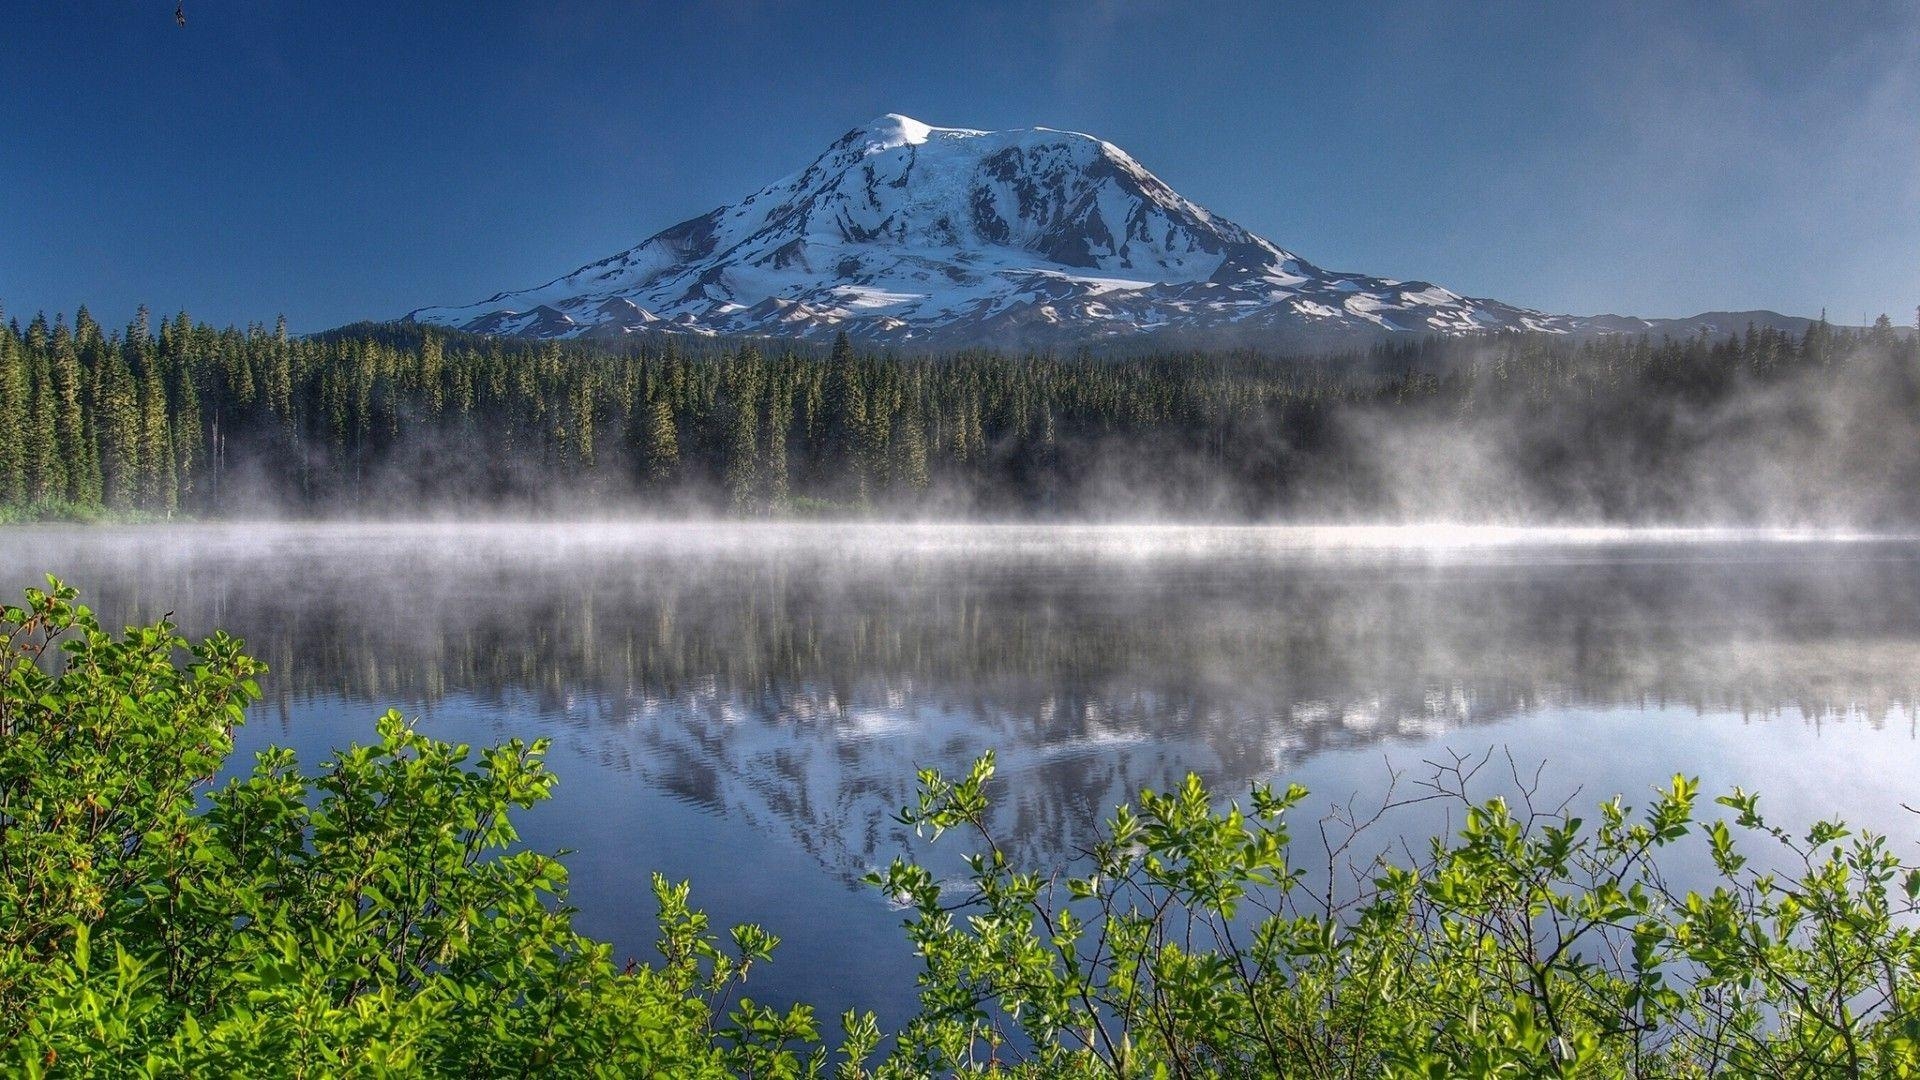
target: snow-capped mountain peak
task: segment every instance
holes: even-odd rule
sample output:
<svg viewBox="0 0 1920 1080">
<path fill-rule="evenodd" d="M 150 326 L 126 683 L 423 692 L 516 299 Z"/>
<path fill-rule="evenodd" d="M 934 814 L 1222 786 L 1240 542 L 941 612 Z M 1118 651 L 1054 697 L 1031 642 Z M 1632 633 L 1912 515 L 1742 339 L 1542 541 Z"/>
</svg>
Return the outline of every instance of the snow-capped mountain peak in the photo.
<svg viewBox="0 0 1920 1080">
<path fill-rule="evenodd" d="M 962 135 L 975 135 L 981 133 L 956 129 L 936 129 L 910 117 L 891 112 L 878 118 L 862 129 L 861 138 L 866 152 L 872 153 L 909 145 L 924 144 L 937 130 L 943 133 L 951 132 Z"/>
<path fill-rule="evenodd" d="M 630 249 L 529 290 L 501 293 L 477 304 L 416 309 L 408 318 L 482 333 L 554 337 L 617 335 L 647 329 L 828 338 L 837 332 L 902 345 L 1081 345 L 1157 334 L 1198 343 L 1278 346 L 1396 334 L 1465 332 L 1504 327 L 1557 331 L 1577 330 L 1579 321 L 1464 297 L 1436 286 L 1325 271 L 1179 195 L 1119 148 L 1089 135 L 1043 128 L 992 131 L 939 127 L 891 112 L 843 135 L 805 167 L 736 202 L 666 229 Z"/>
</svg>

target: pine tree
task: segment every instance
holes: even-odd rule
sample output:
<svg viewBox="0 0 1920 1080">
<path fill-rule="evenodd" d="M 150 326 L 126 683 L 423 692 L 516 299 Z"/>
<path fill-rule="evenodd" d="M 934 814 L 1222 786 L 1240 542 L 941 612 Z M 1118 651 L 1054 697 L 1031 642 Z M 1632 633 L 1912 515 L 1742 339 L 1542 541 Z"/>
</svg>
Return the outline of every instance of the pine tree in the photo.
<svg viewBox="0 0 1920 1080">
<path fill-rule="evenodd" d="M 1804 362 L 1813 366 L 1824 366 L 1829 360 L 1829 345 L 1831 338 L 1831 329 L 1823 309 L 1820 319 L 1808 324 L 1801 345 L 1801 352 Z"/>
<path fill-rule="evenodd" d="M 657 390 L 647 408 L 644 453 L 645 476 L 649 484 L 661 489 L 676 480 L 679 465 L 679 446 L 674 414 L 664 386 Z"/>
<path fill-rule="evenodd" d="M 748 345 L 741 351 L 734 364 L 727 423 L 727 440 L 724 452 L 724 482 L 731 506 L 738 511 L 751 504 L 756 486 L 760 416 L 758 387 L 755 381 L 759 359 L 758 352 Z"/>
<path fill-rule="evenodd" d="M 665 344 L 661 364 L 667 405 L 676 414 L 685 409 L 687 404 L 686 369 L 677 339 L 670 337 Z"/>
<path fill-rule="evenodd" d="M 27 393 L 25 364 L 18 337 L 10 332 L 0 330 L 0 507 L 17 506 L 24 501 L 27 485 L 25 473 L 25 448 Z"/>
<path fill-rule="evenodd" d="M 437 419 L 443 407 L 443 384 L 444 352 L 438 335 L 429 332 L 423 339 L 418 368 L 418 383 L 424 406 L 424 411 L 429 418 Z"/>
<path fill-rule="evenodd" d="M 205 458 L 200 401 L 191 354 L 187 353 L 179 357 L 171 373 L 170 402 L 172 444 L 176 455 L 178 503 L 185 506 L 194 493 L 194 480 Z"/>
<path fill-rule="evenodd" d="M 862 475 L 869 492 L 878 492 L 885 489 L 891 481 L 891 461 L 889 452 L 893 426 L 893 412 L 898 400 L 897 390 L 880 385 L 867 397 L 864 420 L 858 432 L 857 453 L 862 462 Z"/>
<path fill-rule="evenodd" d="M 82 410 L 83 376 L 74 338 L 62 319 L 56 319 L 49 343 L 51 351 L 49 367 L 54 451 L 62 465 L 62 483 L 51 488 L 52 496 L 79 506 L 96 505 L 98 488 L 96 455 L 86 436 L 86 426 Z"/>
<path fill-rule="evenodd" d="M 837 335 L 830 358 L 831 381 L 828 393 L 828 410 L 827 441 L 836 456 L 844 461 L 846 487 L 856 503 L 865 505 L 871 497 L 869 463 L 866 452 L 866 440 L 871 427 L 867 397 L 848 335 L 843 331 Z"/>
<path fill-rule="evenodd" d="M 768 396 L 758 475 L 762 499 L 770 511 L 779 512 L 789 505 L 790 486 L 787 447 L 792 421 L 792 397 L 789 389 L 781 382 L 776 382 Z"/>
<path fill-rule="evenodd" d="M 897 427 L 897 436 L 894 442 L 894 458 L 892 473 L 895 483 L 908 494 L 917 494 L 925 489 L 928 483 L 927 445 L 923 425 L 916 409 L 909 409 Z"/>
<path fill-rule="evenodd" d="M 27 399 L 26 422 L 23 427 L 25 498 L 29 503 L 43 503 L 61 498 L 68 484 L 64 461 L 60 455 L 55 420 L 57 405 L 51 370 L 48 324 L 43 316 L 36 316 L 27 329 L 25 337 L 25 356 L 27 364 Z"/>
<path fill-rule="evenodd" d="M 142 422 L 137 393 L 131 373 L 120 355 L 109 355 L 102 367 L 99 396 L 101 415 L 98 422 L 101 445 L 104 503 L 113 510 L 129 510 L 137 505 L 140 494 Z"/>
<path fill-rule="evenodd" d="M 971 395 L 961 401 L 957 409 L 952 431 L 951 454 L 962 465 L 975 459 L 984 448 L 984 436 L 981 430 L 978 402 Z"/>
<path fill-rule="evenodd" d="M 140 450 L 140 504 L 143 509 L 171 516 L 177 507 L 177 469 L 171 429 L 168 419 L 165 388 L 158 365 L 149 365 L 140 386 L 139 405 L 141 415 Z"/>
<path fill-rule="evenodd" d="M 83 304 L 75 315 L 74 345 L 79 369 L 80 460 L 70 479 L 75 503 L 91 507 L 101 506 L 103 492 L 96 411 L 93 406 L 98 394 L 98 382 L 101 363 L 110 351 L 99 325 Z"/>
<path fill-rule="evenodd" d="M 356 352 L 355 361 L 351 369 L 351 383 L 348 410 L 350 425 L 349 457 L 353 466 L 353 479 L 357 484 L 365 478 L 373 430 L 373 398 L 376 370 L 378 365 L 377 346 L 371 342 L 363 342 Z M 236 384 L 236 395 L 241 392 Z"/>
<path fill-rule="evenodd" d="M 802 394 L 802 418 L 803 437 L 808 451 L 815 454 L 820 454 L 826 423 L 826 382 L 817 371 L 806 370 Z"/>
<path fill-rule="evenodd" d="M 590 371 L 573 378 L 567 394 L 569 439 L 568 446 L 572 459 L 585 468 L 593 468 L 595 461 L 594 454 L 595 422 L 594 411 L 595 379 Z"/>
</svg>

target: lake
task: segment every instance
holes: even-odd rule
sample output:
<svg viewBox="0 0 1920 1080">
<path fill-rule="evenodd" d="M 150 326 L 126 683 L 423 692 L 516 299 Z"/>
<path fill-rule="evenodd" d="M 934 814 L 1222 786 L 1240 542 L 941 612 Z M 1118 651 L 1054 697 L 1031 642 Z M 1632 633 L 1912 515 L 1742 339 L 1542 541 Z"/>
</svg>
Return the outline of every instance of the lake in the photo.
<svg viewBox="0 0 1920 1080">
<path fill-rule="evenodd" d="M 1589 804 L 1618 791 L 1638 803 L 1677 770 L 1701 777 L 1710 793 L 1745 785 L 1785 823 L 1836 815 L 1889 832 L 1911 861 L 1920 821 L 1900 806 L 1919 799 L 1920 544 L 1910 539 L 1696 531 L 839 525 L 437 524 L 19 527 L 0 532 L 0 582 L 11 596 L 49 570 L 71 581 L 112 626 L 171 613 L 189 635 L 230 629 L 271 667 L 235 760 L 271 743 L 293 746 L 312 765 L 332 746 L 370 738 L 377 713 L 398 706 L 434 736 L 477 743 L 550 736 L 557 795 L 523 820 L 530 845 L 566 849 L 581 930 L 614 941 L 618 955 L 652 956 L 651 871 L 687 879 L 716 922 L 759 921 L 785 940 L 770 968 L 754 972 L 752 996 L 905 1013 L 915 970 L 894 909 L 860 877 L 915 844 L 890 816 L 913 797 L 915 768 L 960 769 L 988 747 L 999 752 L 996 827 L 1019 857 L 1046 866 L 1071 858 L 1116 803 L 1194 771 L 1228 795 L 1260 780 L 1299 781 L 1314 790 L 1309 808 L 1381 798 L 1393 770 L 1415 779 L 1428 762 L 1493 752 L 1488 793 L 1540 771 L 1542 790 Z M 949 870 L 958 851 L 944 840 L 932 855 Z"/>
</svg>

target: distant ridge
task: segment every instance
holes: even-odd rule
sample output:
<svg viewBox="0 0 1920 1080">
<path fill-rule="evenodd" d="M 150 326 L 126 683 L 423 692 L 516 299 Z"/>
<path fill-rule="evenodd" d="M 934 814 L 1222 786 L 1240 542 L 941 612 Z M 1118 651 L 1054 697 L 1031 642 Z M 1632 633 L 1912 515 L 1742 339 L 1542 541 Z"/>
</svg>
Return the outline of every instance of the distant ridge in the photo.
<svg viewBox="0 0 1920 1080">
<path fill-rule="evenodd" d="M 1802 333 L 1810 320 L 1767 311 L 1711 312 L 1680 319 L 1553 315 L 1489 299 L 1466 297 L 1436 285 L 1325 270 L 1182 197 L 1114 145 L 1084 134 L 1040 128 L 993 132 L 932 126 L 892 113 L 841 137 L 806 167 L 734 203 L 673 226 L 624 251 L 539 286 L 460 306 L 419 308 L 406 318 L 481 334 L 552 338 L 617 337 L 648 331 L 774 335 L 824 341 L 842 331 L 874 343 L 914 347 L 1002 346 L 1080 347 L 1157 341 L 1189 347 L 1326 348 L 1431 334 L 1460 335 L 1509 330 L 1568 335 L 1741 333 L 1750 324 Z"/>
</svg>

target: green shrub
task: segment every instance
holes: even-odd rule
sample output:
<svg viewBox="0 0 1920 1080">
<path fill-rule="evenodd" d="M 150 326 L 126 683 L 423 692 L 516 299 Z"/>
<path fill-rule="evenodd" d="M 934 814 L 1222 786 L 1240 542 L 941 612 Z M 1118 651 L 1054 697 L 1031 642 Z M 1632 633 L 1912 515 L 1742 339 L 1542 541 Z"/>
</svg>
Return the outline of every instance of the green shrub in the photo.
<svg viewBox="0 0 1920 1080">
<path fill-rule="evenodd" d="M 758 926 L 714 933 L 682 885 L 657 878 L 660 962 L 616 967 L 608 948 L 573 931 L 561 864 L 518 846 L 511 815 L 549 795 L 542 742 L 515 742 L 479 753 L 421 736 L 391 712 L 377 722 L 378 743 L 340 751 L 309 777 L 284 749 L 260 753 L 249 776 L 212 788 L 262 668 L 223 633 L 189 648 L 167 622 L 110 636 L 58 581 L 0 619 L 0 1063 L 28 1076 L 420 1075 L 902 1078 L 944 1075 L 1051 1077 L 1920 1076 L 1920 871 L 1901 864 L 1883 838 L 1823 822 L 1798 835 L 1767 823 L 1750 794 L 1720 798 L 1726 814 L 1701 814 L 1696 783 L 1680 778 L 1641 813 L 1609 800 L 1591 823 L 1554 809 L 1469 797 L 1470 764 L 1441 769 L 1421 797 L 1458 807 L 1463 828 L 1399 859 L 1356 855 L 1380 819 L 1327 818 L 1298 850 L 1288 827 L 1305 792 L 1255 787 L 1243 802 L 1222 804 L 1195 779 L 1119 810 L 1073 873 L 1011 866 L 989 828 L 990 755 L 957 780 L 928 770 L 903 822 L 936 835 L 959 829 L 976 842 L 965 887 L 944 886 L 926 866 L 900 860 L 873 881 L 908 909 L 906 931 L 923 959 L 918 1012 L 886 1046 L 872 1016 L 843 1015 L 844 1045 L 830 1053 L 809 1007 L 724 1006 L 778 942 Z M 1691 844 L 1715 884 L 1702 892 L 1670 884 L 1660 860 Z"/>
<path fill-rule="evenodd" d="M 1680 777 L 1639 815 L 1615 799 L 1601 805 L 1597 822 L 1468 796 L 1473 768 L 1457 761 L 1437 772 L 1420 801 L 1451 800 L 1465 816 L 1458 836 L 1434 839 L 1424 859 L 1355 859 L 1356 842 L 1380 821 L 1340 815 L 1318 824 L 1313 887 L 1289 837 L 1288 815 L 1306 792 L 1254 787 L 1246 804 L 1220 807 L 1197 779 L 1118 810 L 1078 876 L 1050 876 L 1009 866 L 987 825 L 988 756 L 960 780 L 923 772 L 919 800 L 901 819 L 930 833 L 967 829 L 981 845 L 960 896 L 915 863 L 899 862 L 872 880 L 912 907 L 908 931 L 924 960 L 920 1014 L 901 1035 L 900 1056 L 922 1074 L 993 1072 L 1040 1077 L 1355 1077 L 1642 1076 L 1892 1077 L 1920 1075 L 1920 940 L 1914 930 L 1920 871 L 1900 865 L 1883 838 L 1823 822 L 1799 837 L 1765 822 L 1751 794 L 1719 798 L 1732 820 L 1696 816 L 1697 784 Z M 1665 848 L 1703 842 L 1718 884 L 1706 893 L 1671 888 L 1658 861 Z M 1327 885 L 1343 871 L 1359 871 L 1347 892 Z M 1737 841 L 1761 844 L 1765 865 Z"/>
<path fill-rule="evenodd" d="M 608 947 L 575 934 L 564 902 L 565 872 L 554 858 L 516 848 L 511 812 L 546 798 L 554 779 L 541 763 L 545 743 L 511 743 L 479 754 L 418 735 L 393 712 L 378 721 L 378 744 L 340 751 L 310 778 L 284 749 L 259 754 L 251 774 L 199 798 L 227 755 L 261 669 L 234 639 L 219 633 L 189 650 L 166 622 L 111 638 L 57 581 L 0 617 L 7 648 L 0 700 L 0 1046 L 10 1067 L 28 1074 L 181 1076 L 390 1074 L 675 1076 L 788 1075 L 819 1063 L 788 1048 L 818 1042 L 809 1010 L 778 1013 L 744 1002 L 718 1023 L 711 1010 L 776 943 L 758 927 L 734 928 L 725 948 L 680 886 L 656 879 L 664 963 L 616 968 Z"/>
</svg>

